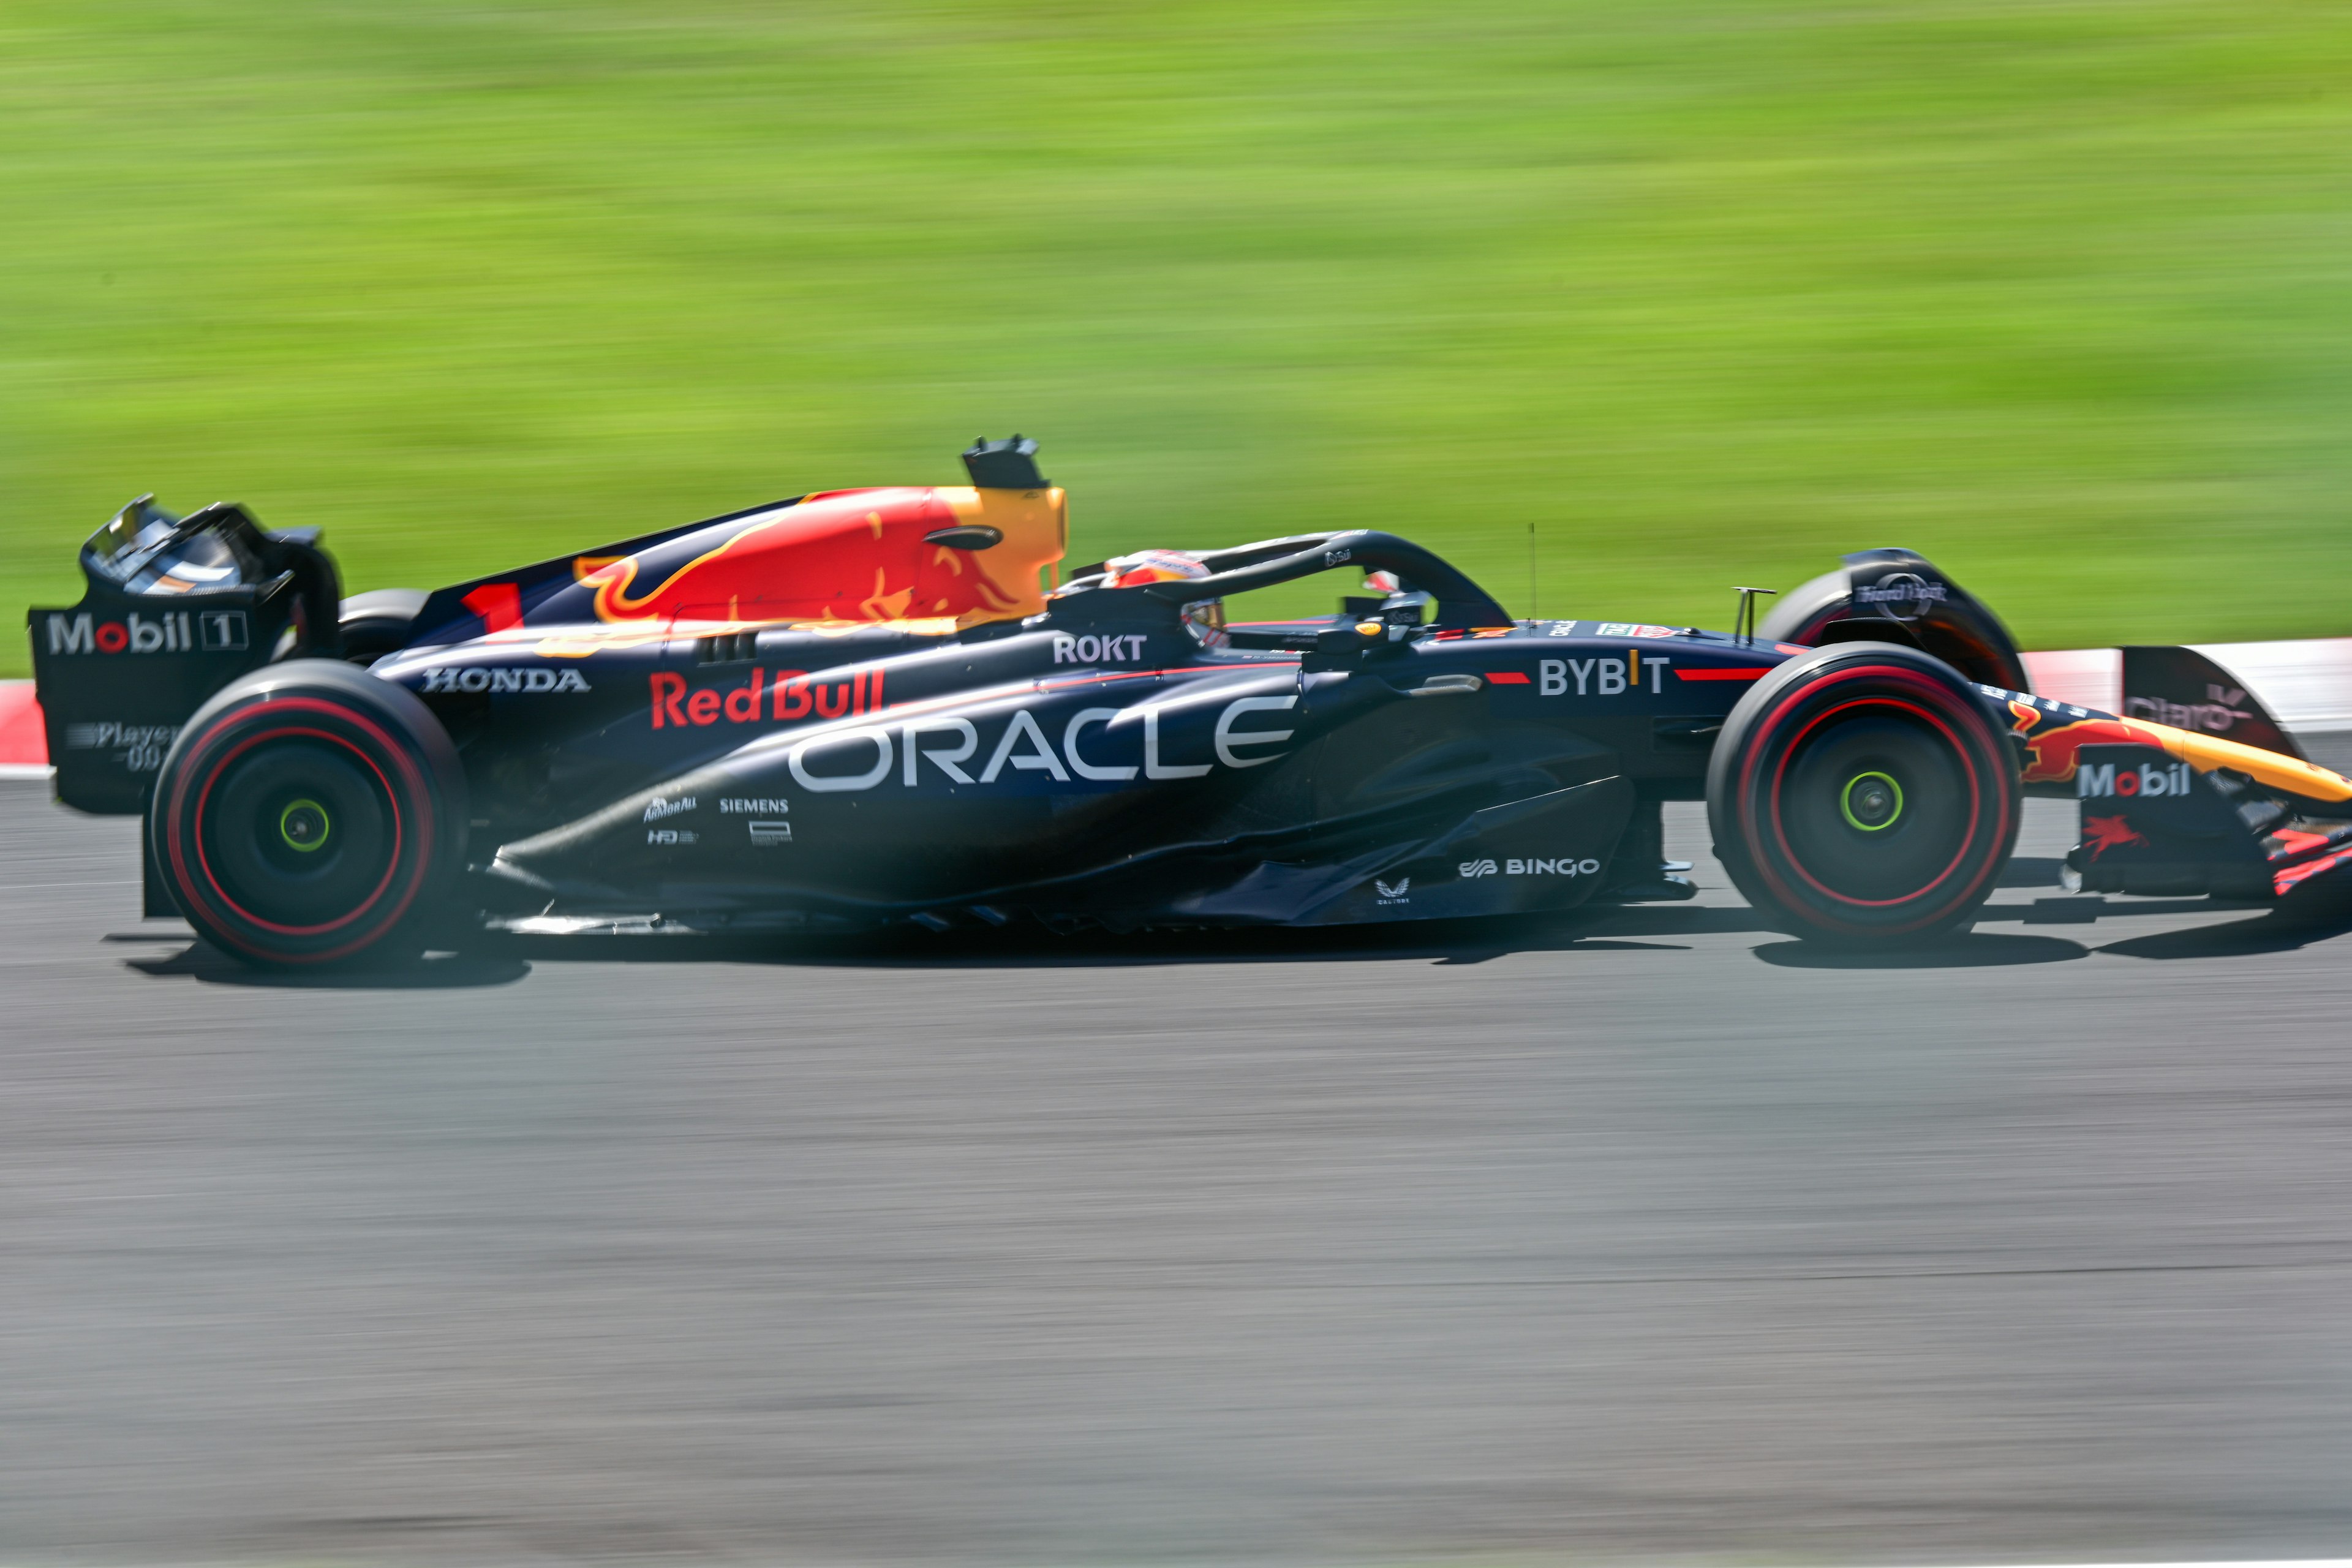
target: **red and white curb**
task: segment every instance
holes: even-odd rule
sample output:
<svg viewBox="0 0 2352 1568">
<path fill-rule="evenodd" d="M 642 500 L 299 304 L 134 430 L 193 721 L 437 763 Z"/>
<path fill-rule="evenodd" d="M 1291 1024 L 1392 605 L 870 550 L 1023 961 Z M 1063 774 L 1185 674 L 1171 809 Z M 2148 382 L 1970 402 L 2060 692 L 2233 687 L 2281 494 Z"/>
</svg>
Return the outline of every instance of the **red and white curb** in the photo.
<svg viewBox="0 0 2352 1568">
<path fill-rule="evenodd" d="M 32 681 L 0 681 L 0 778 L 46 778 L 50 774 L 41 712 Z"/>
<path fill-rule="evenodd" d="M 2212 659 L 2239 681 L 2290 731 L 2315 732 L 2352 730 L 2352 637 L 2193 646 L 2193 650 Z M 2108 648 L 2024 654 L 2024 659 L 2036 693 L 2067 702 L 2115 713 L 2120 700 L 2120 650 Z"/>
<path fill-rule="evenodd" d="M 2113 1563 L 2103 1562 L 2069 1563 L 2012 1564 L 2007 1568 L 2352 1568 L 2352 1560 L 2336 1559 L 2308 1560 L 2249 1560 Z M 2210 647 L 2198 650 L 2210 654 Z"/>
<path fill-rule="evenodd" d="M 2195 646 L 2242 681 L 2290 731 L 2316 732 L 2352 730 L 2352 637 Z M 2112 713 L 2120 702 L 2120 653 L 2115 648 L 2027 653 L 2024 658 L 2035 691 L 2061 700 Z M 40 711 L 31 681 L 0 681 L 0 779 L 47 778 L 51 773 Z"/>
</svg>

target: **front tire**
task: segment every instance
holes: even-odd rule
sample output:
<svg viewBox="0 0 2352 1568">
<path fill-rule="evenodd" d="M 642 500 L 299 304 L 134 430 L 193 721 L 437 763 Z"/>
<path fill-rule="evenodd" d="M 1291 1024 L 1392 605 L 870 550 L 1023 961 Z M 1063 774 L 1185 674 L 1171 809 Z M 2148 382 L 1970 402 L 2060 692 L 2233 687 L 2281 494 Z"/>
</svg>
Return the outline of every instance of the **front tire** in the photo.
<svg viewBox="0 0 2352 1568">
<path fill-rule="evenodd" d="M 1728 718 L 1710 763 L 1707 800 L 1717 854 L 1750 904 L 1782 915 L 1801 936 L 1855 945 L 1921 941 L 1967 921 L 1990 892 L 2013 847 L 2021 812 L 2021 791 L 2011 746 L 1969 682 L 1948 666 L 1916 650 L 1890 644 L 1846 642 L 1790 661 L 1759 681 Z"/>
<path fill-rule="evenodd" d="M 193 715 L 162 763 L 148 824 L 154 858 L 174 903 L 201 936 L 241 960 L 267 966 L 310 966 L 420 946 L 422 923 L 435 914 L 463 857 L 466 795 L 462 767 L 439 721 L 413 694 L 338 661 L 306 659 L 268 667 L 232 681 Z"/>
</svg>

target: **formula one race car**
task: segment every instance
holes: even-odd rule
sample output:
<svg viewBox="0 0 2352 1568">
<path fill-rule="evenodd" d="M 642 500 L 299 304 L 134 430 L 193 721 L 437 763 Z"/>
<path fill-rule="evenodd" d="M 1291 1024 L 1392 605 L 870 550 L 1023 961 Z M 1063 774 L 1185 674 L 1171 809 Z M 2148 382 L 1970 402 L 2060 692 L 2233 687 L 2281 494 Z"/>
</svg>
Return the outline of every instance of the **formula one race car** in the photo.
<svg viewBox="0 0 2352 1568">
<path fill-rule="evenodd" d="M 1916 939 L 1969 921 L 2009 859 L 2025 790 L 2079 797 L 2084 834 L 2072 863 L 2087 889 L 2280 899 L 2351 860 L 2352 781 L 2310 764 L 2251 706 L 2226 710 L 2259 744 L 2221 738 L 2191 692 L 2216 671 L 2182 649 L 2142 658 L 2169 725 L 2037 699 L 2000 621 L 1922 558 L 1872 551 L 1790 595 L 1759 630 L 1517 618 L 1433 552 L 1385 531 L 1350 529 L 1198 552 L 1157 551 L 1083 566 L 1055 586 L 1066 504 L 1018 437 L 965 452 L 971 486 L 820 491 L 430 592 L 343 598 L 315 533 L 266 531 L 235 504 L 177 518 L 142 498 L 87 542 L 83 602 L 29 617 L 59 798 L 73 807 L 145 816 L 147 904 L 251 963 L 299 965 L 407 951 L 473 931 L 826 931 L 1040 921 L 1056 929 L 1334 923 L 1522 913 L 1691 894 L 1661 851 L 1660 802 L 1705 796 L 1717 852 L 1742 893 L 1802 936 L 1867 943 Z M 1365 585 L 1329 617 L 1245 625 L 1225 618 L 1227 597 L 1326 572 Z"/>
</svg>

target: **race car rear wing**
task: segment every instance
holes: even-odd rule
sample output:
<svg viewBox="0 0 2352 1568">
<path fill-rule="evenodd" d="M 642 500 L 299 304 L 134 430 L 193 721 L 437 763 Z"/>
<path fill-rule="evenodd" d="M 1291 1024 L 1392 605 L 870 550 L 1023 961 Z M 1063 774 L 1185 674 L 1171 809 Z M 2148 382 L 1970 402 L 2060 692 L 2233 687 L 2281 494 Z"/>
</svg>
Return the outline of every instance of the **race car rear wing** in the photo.
<svg viewBox="0 0 2352 1568">
<path fill-rule="evenodd" d="M 318 546 L 318 531 L 266 531 L 240 504 L 217 503 L 182 519 L 142 496 L 89 538 L 79 553 L 86 594 L 70 608 L 36 607 L 27 612 L 37 697 L 43 710 L 57 799 L 90 813 L 134 815 L 142 811 L 152 779 L 179 727 L 208 697 L 234 678 L 284 653 L 338 654 L 339 578 L 331 559 Z"/>
</svg>

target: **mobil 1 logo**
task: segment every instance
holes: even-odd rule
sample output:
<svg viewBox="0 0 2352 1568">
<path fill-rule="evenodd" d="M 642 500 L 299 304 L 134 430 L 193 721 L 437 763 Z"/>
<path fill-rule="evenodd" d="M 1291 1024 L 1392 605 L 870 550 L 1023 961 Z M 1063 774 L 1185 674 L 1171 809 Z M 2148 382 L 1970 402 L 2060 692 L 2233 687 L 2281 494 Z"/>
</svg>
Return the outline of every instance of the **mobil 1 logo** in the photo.
<svg viewBox="0 0 2352 1568">
<path fill-rule="evenodd" d="M 47 653 L 58 657 L 244 652 L 250 647 L 247 614 L 242 610 L 167 610 L 148 615 L 133 610 L 121 619 L 100 619 L 89 611 L 46 613 Z"/>
</svg>

